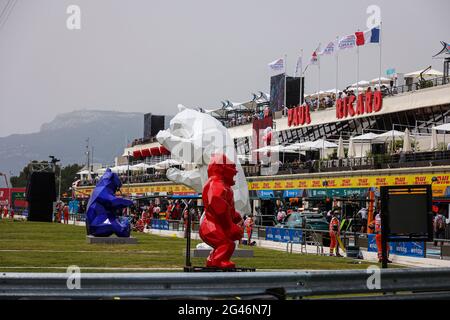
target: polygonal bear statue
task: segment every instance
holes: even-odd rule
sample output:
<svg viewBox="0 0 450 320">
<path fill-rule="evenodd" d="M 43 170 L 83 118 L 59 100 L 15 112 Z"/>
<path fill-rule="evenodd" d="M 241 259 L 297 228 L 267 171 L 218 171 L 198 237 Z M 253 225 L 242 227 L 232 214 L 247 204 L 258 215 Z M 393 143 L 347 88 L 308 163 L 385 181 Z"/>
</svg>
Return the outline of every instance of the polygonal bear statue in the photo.
<svg viewBox="0 0 450 320">
<path fill-rule="evenodd" d="M 119 237 L 130 237 L 131 228 L 128 219 L 119 216 L 122 209 L 130 206 L 134 203 L 127 199 L 116 197 L 115 193 L 119 191 L 122 184 L 118 176 L 108 168 L 97 184 L 91 195 L 87 206 L 86 223 L 87 234 L 98 237 L 107 237 L 113 234 L 117 235 Z"/>
<path fill-rule="evenodd" d="M 235 268 L 235 264 L 230 259 L 235 249 L 235 241 L 239 240 L 243 237 L 242 219 L 241 215 L 235 209 L 232 186 L 235 184 L 234 178 L 237 173 L 236 165 L 223 154 L 213 154 L 208 169 L 208 179 L 203 189 L 202 196 L 205 212 L 204 218 L 201 222 L 199 232 L 201 239 L 207 244 L 213 248 L 207 260 L 206 267 L 231 268 Z"/>
</svg>

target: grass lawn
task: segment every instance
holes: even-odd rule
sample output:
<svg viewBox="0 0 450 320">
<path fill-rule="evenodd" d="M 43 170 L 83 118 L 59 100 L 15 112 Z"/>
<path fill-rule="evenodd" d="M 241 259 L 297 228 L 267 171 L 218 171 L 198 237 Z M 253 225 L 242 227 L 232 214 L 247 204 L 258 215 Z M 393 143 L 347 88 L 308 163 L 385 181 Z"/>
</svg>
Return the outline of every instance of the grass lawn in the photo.
<svg viewBox="0 0 450 320">
<path fill-rule="evenodd" d="M 185 260 L 183 253 L 186 244 L 184 239 L 169 237 L 162 237 L 149 234 L 137 233 L 132 234 L 140 241 L 137 245 L 110 245 L 86 244 L 85 227 L 52 223 L 25 222 L 0 220 L 0 272 L 64 272 L 69 265 L 77 265 L 85 272 L 112 272 L 131 271 L 135 272 L 154 271 L 182 271 Z M 311 270 L 326 269 L 357 269 L 366 268 L 371 264 L 350 259 L 312 255 L 290 254 L 284 252 L 254 247 L 254 259 L 237 258 L 232 260 L 239 266 L 254 267 L 260 271 L 267 269 L 307 269 Z M 204 265 L 205 258 L 192 258 L 192 265 Z M 149 270 L 113 270 L 105 268 L 149 268 Z M 192 241 L 191 247 L 195 246 L 199 241 Z"/>
</svg>

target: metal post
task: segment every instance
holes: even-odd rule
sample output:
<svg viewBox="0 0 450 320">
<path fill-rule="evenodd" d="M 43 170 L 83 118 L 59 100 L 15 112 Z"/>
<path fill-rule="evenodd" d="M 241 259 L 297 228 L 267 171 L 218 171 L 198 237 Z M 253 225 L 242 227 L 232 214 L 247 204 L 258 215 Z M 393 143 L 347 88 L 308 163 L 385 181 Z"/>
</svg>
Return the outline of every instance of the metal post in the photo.
<svg viewBox="0 0 450 320">
<path fill-rule="evenodd" d="M 386 226 L 387 220 L 387 216 L 385 211 L 387 207 L 385 204 L 387 202 L 389 197 L 387 189 L 384 194 L 381 195 L 382 197 L 381 201 L 385 203 L 381 203 L 380 213 L 381 223 L 381 239 L 382 261 L 382 268 L 388 268 L 388 262 L 387 264 L 388 259 L 387 246 L 387 231 Z"/>
<path fill-rule="evenodd" d="M 59 179 L 58 194 L 58 203 L 61 199 L 61 180 L 62 174 L 61 172 L 62 168 L 60 164 L 60 166 Z"/>
<path fill-rule="evenodd" d="M 186 267 L 190 267 L 191 266 L 190 255 L 191 234 L 191 215 L 188 208 L 187 209 L 188 212 L 187 217 L 188 221 L 187 222 L 187 228 L 186 233 L 187 237 L 186 248 Z"/>
</svg>

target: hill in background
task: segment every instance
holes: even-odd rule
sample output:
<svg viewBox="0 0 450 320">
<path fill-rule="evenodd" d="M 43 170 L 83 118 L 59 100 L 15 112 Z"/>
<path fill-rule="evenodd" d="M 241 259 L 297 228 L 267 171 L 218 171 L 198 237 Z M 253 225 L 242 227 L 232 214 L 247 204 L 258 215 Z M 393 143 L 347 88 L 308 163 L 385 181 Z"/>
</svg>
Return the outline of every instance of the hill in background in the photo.
<svg viewBox="0 0 450 320">
<path fill-rule="evenodd" d="M 133 113 L 109 111 L 87 110 L 79 110 L 58 115 L 53 121 L 42 125 L 39 132 L 28 134 L 15 134 L 0 138 L 0 171 L 9 175 L 10 171 L 16 176 L 31 160 L 49 160 L 49 155 L 53 155 L 62 161 L 62 166 L 73 163 L 84 164 L 86 160 L 86 139 L 89 138 L 89 144 L 94 147 L 94 163 L 112 164 L 115 156 L 121 155 L 125 146 L 135 138 L 143 137 L 144 113 Z"/>
</svg>

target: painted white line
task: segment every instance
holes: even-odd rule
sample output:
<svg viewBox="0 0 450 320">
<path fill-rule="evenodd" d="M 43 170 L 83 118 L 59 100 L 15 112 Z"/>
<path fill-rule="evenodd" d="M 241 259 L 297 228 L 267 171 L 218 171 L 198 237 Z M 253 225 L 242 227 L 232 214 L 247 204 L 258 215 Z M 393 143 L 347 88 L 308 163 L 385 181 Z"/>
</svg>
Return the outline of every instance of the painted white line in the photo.
<svg viewBox="0 0 450 320">
<path fill-rule="evenodd" d="M 161 251 L 134 251 L 130 250 L 120 251 L 116 251 L 106 250 L 102 251 L 76 250 L 50 250 L 30 249 L 0 249 L 0 252 L 35 252 L 56 253 L 105 253 L 118 252 L 128 254 L 157 254 L 163 252 Z"/>
</svg>

